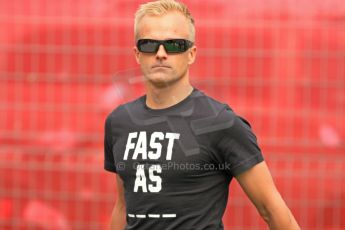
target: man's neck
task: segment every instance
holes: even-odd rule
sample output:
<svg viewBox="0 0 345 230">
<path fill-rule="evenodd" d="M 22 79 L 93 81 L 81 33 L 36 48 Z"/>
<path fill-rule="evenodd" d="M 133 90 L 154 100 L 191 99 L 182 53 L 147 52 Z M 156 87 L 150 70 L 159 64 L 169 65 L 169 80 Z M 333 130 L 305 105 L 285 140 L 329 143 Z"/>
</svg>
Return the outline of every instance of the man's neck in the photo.
<svg viewBox="0 0 345 230">
<path fill-rule="evenodd" d="M 155 87 L 151 85 L 146 87 L 146 104 L 149 108 L 154 109 L 162 109 L 170 107 L 180 102 L 190 95 L 193 90 L 193 88 L 189 82 L 188 83 L 182 84 L 175 84 L 168 86 L 160 88 Z"/>
</svg>

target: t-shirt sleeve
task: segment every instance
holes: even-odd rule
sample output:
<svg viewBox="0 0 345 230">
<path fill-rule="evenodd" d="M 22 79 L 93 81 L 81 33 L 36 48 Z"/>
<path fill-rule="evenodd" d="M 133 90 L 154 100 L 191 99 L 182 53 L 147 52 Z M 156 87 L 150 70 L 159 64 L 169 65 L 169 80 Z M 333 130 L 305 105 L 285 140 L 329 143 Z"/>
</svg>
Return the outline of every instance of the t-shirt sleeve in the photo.
<svg viewBox="0 0 345 230">
<path fill-rule="evenodd" d="M 218 122 L 223 122 L 224 126 L 222 130 L 220 130 L 218 137 L 217 143 L 218 151 L 221 156 L 220 159 L 221 159 L 230 167 L 226 167 L 226 172 L 233 176 L 236 176 L 245 171 L 264 160 L 263 156 L 259 147 L 257 143 L 257 139 L 255 135 L 252 131 L 250 124 L 246 120 L 241 117 L 237 115 L 228 107 L 227 107 L 220 113 L 219 117 Z"/>
<path fill-rule="evenodd" d="M 114 161 L 113 148 L 113 141 L 111 129 L 111 118 L 112 117 L 108 116 L 105 122 L 104 135 L 104 169 L 108 171 L 116 173 L 115 160 Z"/>
</svg>

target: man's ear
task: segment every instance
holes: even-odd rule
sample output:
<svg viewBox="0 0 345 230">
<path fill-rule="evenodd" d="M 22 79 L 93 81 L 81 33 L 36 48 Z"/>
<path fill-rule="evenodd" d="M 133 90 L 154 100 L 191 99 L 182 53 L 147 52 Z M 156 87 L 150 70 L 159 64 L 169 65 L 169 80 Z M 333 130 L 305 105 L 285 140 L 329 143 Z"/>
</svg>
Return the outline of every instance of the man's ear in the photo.
<svg viewBox="0 0 345 230">
<path fill-rule="evenodd" d="M 140 53 L 137 47 L 135 46 L 134 45 L 133 49 L 135 57 L 137 63 L 140 64 L 139 60 L 140 54 Z"/>
<path fill-rule="evenodd" d="M 189 61 L 188 59 L 188 63 L 189 65 L 193 64 L 196 58 L 197 50 L 197 48 L 194 44 L 189 50 L 188 57 Z"/>
</svg>

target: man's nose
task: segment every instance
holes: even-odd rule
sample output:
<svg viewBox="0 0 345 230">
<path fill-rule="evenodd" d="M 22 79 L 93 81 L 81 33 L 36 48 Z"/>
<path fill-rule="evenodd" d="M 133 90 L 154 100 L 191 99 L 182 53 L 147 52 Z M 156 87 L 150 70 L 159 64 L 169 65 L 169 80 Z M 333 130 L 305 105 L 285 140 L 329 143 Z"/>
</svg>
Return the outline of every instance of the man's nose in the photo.
<svg viewBox="0 0 345 230">
<path fill-rule="evenodd" d="M 167 56 L 167 54 L 163 45 L 161 44 L 159 47 L 159 48 L 156 54 L 156 57 L 160 59 L 162 58 L 166 58 Z"/>
</svg>

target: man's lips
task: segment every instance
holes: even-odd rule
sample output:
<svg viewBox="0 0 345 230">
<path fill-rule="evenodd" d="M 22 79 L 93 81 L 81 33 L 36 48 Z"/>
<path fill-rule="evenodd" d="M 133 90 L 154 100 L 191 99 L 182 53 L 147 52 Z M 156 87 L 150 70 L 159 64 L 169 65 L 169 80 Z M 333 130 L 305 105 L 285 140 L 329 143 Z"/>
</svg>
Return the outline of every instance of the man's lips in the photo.
<svg viewBox="0 0 345 230">
<path fill-rule="evenodd" d="M 170 66 L 166 65 L 153 65 L 152 68 L 172 68 Z"/>
</svg>

